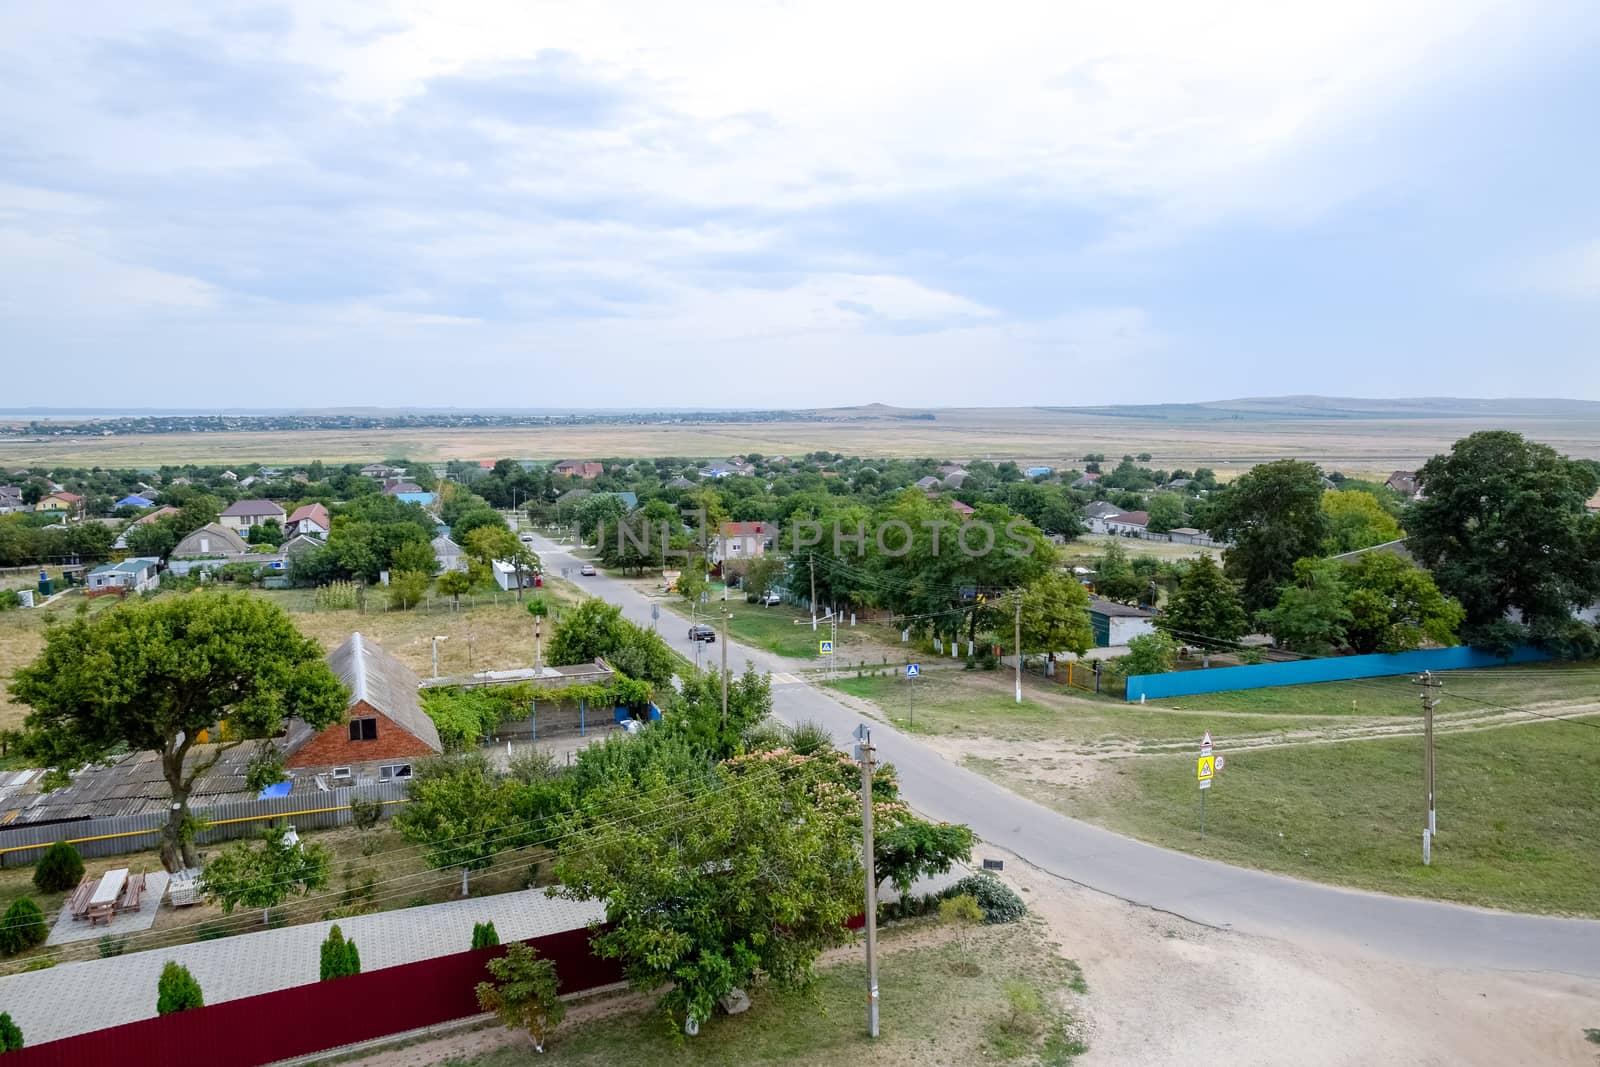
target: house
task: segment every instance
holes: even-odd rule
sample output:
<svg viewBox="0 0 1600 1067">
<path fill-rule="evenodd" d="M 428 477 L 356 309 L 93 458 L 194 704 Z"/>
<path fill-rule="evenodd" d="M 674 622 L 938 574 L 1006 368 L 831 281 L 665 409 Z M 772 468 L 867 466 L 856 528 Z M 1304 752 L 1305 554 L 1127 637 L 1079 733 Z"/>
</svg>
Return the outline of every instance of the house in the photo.
<svg viewBox="0 0 1600 1067">
<path fill-rule="evenodd" d="M 452 571 L 467 571 L 467 562 L 463 550 L 446 534 L 441 534 L 432 540 L 431 545 L 441 573 Z"/>
<path fill-rule="evenodd" d="M 393 494 L 396 499 L 403 503 L 416 504 L 426 509 L 432 507 L 436 499 L 436 494 L 429 492 L 417 491 L 415 492 L 405 492 Z"/>
<path fill-rule="evenodd" d="M 1170 480 L 1167 484 L 1168 489 L 1181 491 L 1186 489 L 1192 484 L 1192 479 L 1186 478 L 1175 478 Z"/>
<path fill-rule="evenodd" d="M 284 528 L 286 536 L 306 535 L 326 539 L 331 529 L 331 520 L 327 507 L 320 503 L 309 503 L 301 506 L 290 514 Z"/>
<path fill-rule="evenodd" d="M 34 507 L 35 512 L 51 512 L 60 513 L 69 518 L 81 518 L 84 510 L 84 497 L 78 494 L 64 491 L 54 491 L 42 497 Z"/>
<path fill-rule="evenodd" d="M 674 477 L 665 483 L 665 488 L 670 489 L 679 489 L 692 488 L 696 483 L 680 475 Z"/>
<path fill-rule="evenodd" d="M 1024 469 L 1023 474 L 1029 478 L 1035 478 L 1047 476 L 1052 473 L 1052 468 L 1048 466 L 1031 466 Z"/>
<path fill-rule="evenodd" d="M 220 521 L 223 526 L 235 530 L 246 530 L 254 526 L 260 525 L 270 519 L 276 520 L 281 524 L 286 517 L 286 513 L 282 507 L 272 501 L 259 499 L 248 499 L 235 502 L 221 513 Z"/>
<path fill-rule="evenodd" d="M 27 505 L 23 502 L 21 487 L 13 486 L 0 486 L 0 514 L 8 514 L 27 510 Z"/>
<path fill-rule="evenodd" d="M 975 513 L 975 509 L 969 505 L 959 500 L 950 500 L 950 506 L 955 512 L 964 517 L 969 517 Z"/>
<path fill-rule="evenodd" d="M 361 476 L 372 478 L 382 481 L 401 476 L 406 473 L 405 469 L 392 466 L 385 463 L 371 463 L 360 468 L 358 472 Z"/>
<path fill-rule="evenodd" d="M 1084 508 L 1084 518 L 1092 524 L 1097 520 L 1102 520 L 1121 513 L 1121 509 L 1107 501 L 1095 501 Z M 1096 532 L 1103 532 L 1102 528 Z"/>
<path fill-rule="evenodd" d="M 444 751 L 436 727 L 421 705 L 418 694 L 421 679 L 397 659 L 356 632 L 328 655 L 328 665 L 350 693 L 344 720 L 317 732 L 298 719 L 291 723 L 285 745 L 284 767 L 301 778 L 326 771 L 333 784 L 411 779 L 413 762 Z"/>
<path fill-rule="evenodd" d="M 179 509 L 169 506 L 165 506 L 145 514 L 133 520 L 119 535 L 113 543 L 113 549 L 126 549 L 128 533 L 139 526 L 156 522 L 168 516 L 174 516 L 179 514 Z"/>
<path fill-rule="evenodd" d="M 250 475 L 239 481 L 238 484 L 241 489 L 246 489 L 252 487 L 262 480 L 258 477 L 254 475 Z"/>
<path fill-rule="evenodd" d="M 1124 647 L 1132 638 L 1152 633 L 1156 629 L 1151 621 L 1153 613 L 1141 608 L 1101 599 L 1092 600 L 1088 609 L 1096 647 Z"/>
<path fill-rule="evenodd" d="M 1070 488 L 1081 489 L 1093 489 L 1100 478 L 1099 473 L 1090 472 L 1086 472 L 1070 484 Z"/>
<path fill-rule="evenodd" d="M 298 534 L 283 542 L 278 551 L 290 565 L 299 557 L 307 553 L 325 547 L 325 540 L 309 534 Z"/>
<path fill-rule="evenodd" d="M 936 490 L 941 484 L 940 479 L 930 475 L 922 477 L 914 483 L 914 487 L 925 492 L 931 492 Z"/>
<path fill-rule="evenodd" d="M 971 477 L 967 472 L 958 470 L 946 475 L 942 480 L 941 484 L 947 489 L 956 490 L 961 489 Z"/>
<path fill-rule="evenodd" d="M 1149 514 L 1144 511 L 1129 511 L 1110 516 L 1102 520 L 1106 533 L 1127 536 L 1142 536 L 1148 532 Z"/>
<path fill-rule="evenodd" d="M 504 591 L 515 591 L 518 587 L 519 575 L 517 566 L 514 562 L 505 560 L 492 560 L 490 567 L 491 575 L 498 587 Z M 521 588 L 535 588 L 539 571 L 535 568 L 523 566 L 520 572 Z M 463 560 L 461 569 L 465 569 L 465 560 Z"/>
<path fill-rule="evenodd" d="M 631 511 L 635 510 L 638 506 L 638 498 L 636 493 L 629 491 L 620 491 L 616 492 L 602 493 L 595 495 L 615 497 L 621 501 L 626 510 Z"/>
<path fill-rule="evenodd" d="M 1394 471 L 1384 483 L 1389 488 L 1406 500 L 1419 500 L 1421 496 L 1415 472 L 1409 471 Z"/>
<path fill-rule="evenodd" d="M 383 482 L 383 494 L 395 496 L 405 494 L 423 492 L 422 487 L 416 483 L 408 480 L 398 479 L 388 479 Z"/>
<path fill-rule="evenodd" d="M 1592 513 L 1600 513 L 1600 492 L 1598 492 L 1586 502 L 1586 509 Z"/>
<path fill-rule="evenodd" d="M 585 462 L 565 460 L 555 464 L 552 468 L 553 473 L 559 476 L 565 476 L 578 477 L 584 480 L 592 480 L 601 476 L 605 470 L 600 462 Z"/>
<path fill-rule="evenodd" d="M 941 477 L 956 473 L 966 473 L 963 467 L 958 464 L 943 464 L 936 468 L 937 472 Z"/>
<path fill-rule="evenodd" d="M 238 533 L 219 524 L 210 524 L 188 535 L 175 547 L 168 560 L 168 571 L 179 576 L 195 573 L 203 575 L 231 563 L 247 563 L 255 567 L 275 571 L 286 571 L 288 562 L 281 551 L 276 553 L 252 552 Z"/>
<path fill-rule="evenodd" d="M 721 478 L 731 476 L 746 476 L 754 474 L 755 470 L 754 466 L 746 462 L 735 460 L 727 462 L 713 462 L 697 471 L 702 478 Z"/>
<path fill-rule="evenodd" d="M 141 495 L 131 494 L 115 502 L 113 506 L 120 509 L 125 507 L 138 508 L 147 508 L 152 506 L 154 501 Z"/>
<path fill-rule="evenodd" d="M 105 595 L 126 595 L 130 593 L 140 593 L 156 588 L 159 583 L 159 559 L 142 557 L 128 559 L 121 562 L 104 564 L 88 572 L 85 579 L 85 594 L 90 597 Z"/>
<path fill-rule="evenodd" d="M 775 544 L 778 533 L 778 525 L 768 522 L 724 522 L 719 528 L 718 535 L 712 545 L 711 559 L 716 564 L 725 559 L 744 559 L 760 557 Z"/>
</svg>

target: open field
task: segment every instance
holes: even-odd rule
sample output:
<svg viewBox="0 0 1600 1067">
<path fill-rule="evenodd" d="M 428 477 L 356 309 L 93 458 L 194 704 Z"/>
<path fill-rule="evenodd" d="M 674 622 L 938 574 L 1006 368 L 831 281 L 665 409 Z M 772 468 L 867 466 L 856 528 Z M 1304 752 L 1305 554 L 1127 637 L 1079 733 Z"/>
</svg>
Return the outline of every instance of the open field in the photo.
<svg viewBox="0 0 1600 1067">
<path fill-rule="evenodd" d="M 561 1027 L 548 1047 L 551 1061 L 575 1065 L 654 1064 L 715 1065 L 818 1064 L 872 1064 L 1016 1062 L 1064 1066 L 1083 1050 L 1070 1014 L 1086 987 L 1078 968 L 1045 943 L 1038 922 L 1027 921 L 1001 926 L 939 926 L 924 922 L 885 928 L 880 946 L 881 1036 L 875 1041 L 865 1035 L 864 1002 L 865 974 L 858 950 L 849 950 L 849 959 L 822 967 L 810 994 L 756 993 L 749 1011 L 736 1017 L 714 1016 L 693 1039 L 673 1039 L 655 1010 L 630 1003 L 624 1009 Z M 374 1056 L 373 1062 L 462 1067 L 508 1067 L 528 1063 L 531 1051 L 527 1038 L 497 1028 Z M 1014 1014 L 1007 988 L 1038 1001 L 1037 1009 Z"/>
<path fill-rule="evenodd" d="M 1403 678 L 1357 688 L 1358 712 L 1307 691 L 1349 684 L 1220 695 L 1218 706 L 1187 697 L 1179 709 L 1104 703 L 1066 695 L 1053 685 L 1029 678 L 1022 706 L 1012 703 L 1009 675 L 985 672 L 932 672 L 915 683 L 915 730 L 946 755 L 1061 811 L 1161 845 L 1238 864 L 1369 889 L 1531 911 L 1600 915 L 1600 838 L 1592 832 L 1593 812 L 1600 809 L 1600 712 L 1587 697 L 1595 670 L 1578 667 L 1458 673 L 1445 687 L 1464 696 L 1441 703 L 1436 734 L 1439 835 L 1431 868 L 1420 865 L 1422 747 L 1415 689 Z M 833 684 L 905 728 L 908 716 L 906 684 L 902 679 L 862 677 Z M 1209 793 L 1205 833 L 1200 836 L 1195 761 L 1200 734 L 1209 729 L 1228 764 Z M 1467 702 L 1466 693 L 1509 705 L 1543 704 L 1538 716 Z M 1549 720 L 1557 712 L 1577 718 Z"/>
<path fill-rule="evenodd" d="M 403 455 L 415 460 L 683 456 L 714 457 L 746 452 L 801 454 L 818 450 L 868 456 L 921 456 L 1006 459 L 1065 466 L 1091 450 L 1111 456 L 1150 451 L 1156 467 L 1236 470 L 1284 457 L 1312 460 L 1356 475 L 1411 468 L 1474 429 L 1514 428 L 1574 456 L 1600 457 L 1600 420 L 1563 415 L 1537 416 L 1514 410 L 1470 416 L 1249 418 L 1238 421 L 1104 415 L 1034 408 L 941 410 L 928 420 L 863 415 L 845 420 L 676 425 L 594 425 L 546 428 L 194 433 L 0 439 L 0 466 L 45 465 L 136 467 L 188 462 L 240 464 L 360 461 Z"/>
<path fill-rule="evenodd" d="M 1165 561 L 1195 558 L 1206 552 L 1219 559 L 1222 550 L 1194 545 L 1099 534 L 1084 534 L 1070 542 L 1060 550 L 1063 562 L 1074 564 L 1084 563 L 1104 555 L 1108 545 L 1113 542 L 1121 546 L 1130 557 L 1149 556 Z"/>
</svg>

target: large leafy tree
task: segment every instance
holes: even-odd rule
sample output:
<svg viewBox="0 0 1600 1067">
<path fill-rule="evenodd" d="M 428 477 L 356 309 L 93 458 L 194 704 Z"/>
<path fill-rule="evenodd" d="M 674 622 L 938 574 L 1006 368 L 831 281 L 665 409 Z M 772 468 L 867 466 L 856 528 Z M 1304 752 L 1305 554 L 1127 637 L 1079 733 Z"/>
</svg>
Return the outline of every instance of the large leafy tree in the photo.
<svg viewBox="0 0 1600 1067">
<path fill-rule="evenodd" d="M 1231 645 L 1248 631 L 1248 618 L 1236 587 L 1216 564 L 1211 554 L 1204 554 L 1191 562 L 1157 622 L 1158 626 L 1172 634 L 1180 643 L 1215 648 Z"/>
<path fill-rule="evenodd" d="M 429 759 L 418 767 L 411 789 L 411 799 L 392 820 L 402 836 L 423 846 L 426 862 L 436 869 L 459 868 L 461 872 L 461 895 L 467 896 L 470 872 L 491 866 L 498 852 L 521 843 L 517 834 L 507 830 L 509 795 L 480 752 Z"/>
<path fill-rule="evenodd" d="M 1483 431 L 1457 441 L 1449 453 L 1433 457 L 1417 473 L 1424 497 L 1407 511 L 1408 547 L 1432 572 L 1440 590 L 1460 601 L 1465 613 L 1465 635 L 1472 639 L 1489 630 L 1499 631 L 1510 615 L 1536 639 L 1555 638 L 1571 624 L 1573 611 L 1600 599 L 1600 521 L 1586 512 L 1585 503 L 1600 483 L 1593 465 L 1563 457 L 1553 449 L 1508 431 Z"/>
<path fill-rule="evenodd" d="M 565 612 L 547 646 L 547 661 L 559 665 L 587 663 L 601 656 L 612 666 L 631 678 L 648 682 L 659 692 L 670 686 L 680 661 L 659 634 L 636 625 L 622 617 L 620 608 L 597 598 L 590 598 Z"/>
<path fill-rule="evenodd" d="M 1323 489 L 1318 468 L 1310 462 L 1284 460 L 1258 465 L 1217 494 L 1208 516 L 1209 529 L 1214 538 L 1232 543 L 1223 555 L 1226 574 L 1239 583 L 1246 608 L 1252 612 L 1275 604 L 1279 590 L 1293 578 L 1295 561 L 1320 554 L 1328 535 L 1328 519 L 1321 508 Z"/>
<path fill-rule="evenodd" d="M 1325 490 L 1320 506 L 1328 521 L 1328 535 L 1324 547 L 1325 552 L 1330 555 L 1350 552 L 1396 540 L 1404 536 L 1401 526 L 1373 494 L 1357 489 Z"/>
<path fill-rule="evenodd" d="M 1035 580 L 1022 593 L 1021 615 L 1023 648 L 1039 652 L 1070 652 L 1081 654 L 1094 644 L 1093 630 L 1088 613 L 1089 597 L 1083 586 L 1070 575 L 1054 569 Z"/>
<path fill-rule="evenodd" d="M 1274 607 L 1259 613 L 1257 623 L 1283 647 L 1304 653 L 1325 654 L 1343 646 L 1352 620 L 1343 566 L 1338 561 L 1306 557 L 1295 564 L 1293 583 L 1283 588 Z"/>
<path fill-rule="evenodd" d="M 608 924 L 592 941 L 601 957 L 620 959 L 635 988 L 648 991 L 669 987 L 659 1002 L 671 1026 L 708 1019 L 718 999 L 737 987 L 750 988 L 758 973 L 779 989 L 806 985 L 819 952 L 846 940 L 846 922 L 859 908 L 861 873 L 856 796 L 836 780 L 837 761 L 780 752 L 757 754 L 736 765 L 718 765 L 707 785 L 690 788 L 649 767 L 638 782 L 606 781 L 586 799 L 603 810 L 631 810 L 632 818 L 592 822 L 583 833 L 564 837 L 557 865 L 561 896 L 605 902 Z"/>
<path fill-rule="evenodd" d="M 1150 498 L 1147 509 L 1149 518 L 1148 529 L 1155 533 L 1167 533 L 1183 525 L 1186 514 L 1186 510 L 1183 498 L 1175 492 L 1157 493 Z"/>
<path fill-rule="evenodd" d="M 1392 653 L 1416 649 L 1426 640 L 1442 645 L 1454 644 L 1465 614 L 1460 604 L 1442 594 L 1431 575 L 1398 556 L 1385 552 L 1365 553 L 1345 569 L 1345 581 L 1349 591 L 1347 605 L 1351 618 L 1345 633 L 1351 647 L 1358 653 Z"/>
<path fill-rule="evenodd" d="M 328 668 L 317 643 L 299 633 L 280 607 L 249 595 L 204 592 L 147 601 L 131 600 L 97 615 L 47 630 L 44 649 L 35 661 L 17 672 L 10 694 L 32 708 L 25 720 L 24 748 L 60 770 L 56 785 L 70 769 L 107 757 L 120 748 L 157 751 L 173 803 L 162 841 L 162 859 L 169 870 L 199 865 L 188 832 L 188 801 L 195 780 L 209 771 L 226 751 L 249 740 L 266 740 L 278 734 L 291 714 L 318 730 L 341 719 L 346 705 L 344 688 Z M 201 733 L 218 732 L 220 742 L 197 748 Z M 271 759 L 259 763 L 264 776 L 277 777 Z"/>
</svg>

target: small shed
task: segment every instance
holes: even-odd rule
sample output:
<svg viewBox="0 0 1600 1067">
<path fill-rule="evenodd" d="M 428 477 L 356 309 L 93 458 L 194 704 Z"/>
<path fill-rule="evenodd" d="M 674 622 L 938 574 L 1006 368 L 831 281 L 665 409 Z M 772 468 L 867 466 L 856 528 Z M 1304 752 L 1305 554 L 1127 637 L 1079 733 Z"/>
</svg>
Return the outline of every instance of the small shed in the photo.
<svg viewBox="0 0 1600 1067">
<path fill-rule="evenodd" d="M 1088 607 L 1096 647 L 1115 647 L 1124 646 L 1133 638 L 1154 632 L 1153 613 L 1138 607 L 1101 599 L 1096 599 Z"/>
</svg>

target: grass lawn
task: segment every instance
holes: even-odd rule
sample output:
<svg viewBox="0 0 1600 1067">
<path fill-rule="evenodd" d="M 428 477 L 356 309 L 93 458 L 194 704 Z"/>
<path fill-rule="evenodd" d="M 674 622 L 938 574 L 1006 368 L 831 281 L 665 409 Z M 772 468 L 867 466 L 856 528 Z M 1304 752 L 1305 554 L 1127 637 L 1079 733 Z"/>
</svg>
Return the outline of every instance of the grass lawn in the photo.
<svg viewBox="0 0 1600 1067">
<path fill-rule="evenodd" d="M 750 1011 L 734 1017 L 717 1015 L 693 1038 L 673 1039 L 654 1010 L 600 1018 L 557 1031 L 550 1045 L 550 1059 L 566 1064 L 606 1067 L 621 1063 L 707 1065 L 879 1064 L 1012 1062 L 1064 1065 L 1083 1052 L 1068 1009 L 1084 980 L 1078 968 L 1044 943 L 1034 922 L 1026 920 L 1008 926 L 965 926 L 943 943 L 926 944 L 929 932 L 923 924 L 884 930 L 880 960 L 880 1037 L 874 1041 L 865 1034 L 865 972 L 860 962 L 839 963 L 821 970 L 813 989 L 807 994 L 756 993 Z M 530 1062 L 531 1051 L 525 1039 L 481 1056 L 433 1061 L 451 1067 L 510 1067 Z M 1013 1012 L 1013 1000 L 1033 1007 Z"/>
<path fill-rule="evenodd" d="M 728 626 L 730 638 L 788 658 L 803 659 L 818 659 L 818 639 L 827 636 L 827 629 L 820 627 L 814 634 L 808 617 L 801 619 L 793 605 L 782 604 L 770 607 L 745 602 L 742 595 L 728 601 L 730 615 Z M 718 628 L 720 641 L 721 622 L 720 618 L 721 602 L 714 597 L 697 618 Z M 688 606 L 676 597 L 667 602 L 672 611 L 683 619 L 685 631 L 689 615 Z"/>
<path fill-rule="evenodd" d="M 1257 713 L 1264 715 L 1301 714 L 1407 715 L 1420 716 L 1419 689 L 1408 675 L 1263 689 L 1241 690 L 1162 699 L 1156 702 L 1167 707 Z M 1443 672 L 1437 676 L 1444 681 L 1442 711 L 1462 711 L 1485 707 L 1473 699 L 1514 706 L 1568 700 L 1600 700 L 1600 668 L 1592 663 L 1528 664 L 1482 670 Z"/>
<path fill-rule="evenodd" d="M 1436 736 L 1438 832 L 1430 868 L 1420 863 L 1423 796 L 1421 788 L 1422 743 L 1419 737 L 1229 752 L 1218 742 L 1228 764 L 1207 796 L 1206 835 L 1199 835 L 1195 756 L 1143 756 L 1114 761 L 1112 770 L 1094 789 L 1074 789 L 1038 779 L 1020 762 L 973 761 L 975 768 L 1062 811 L 1152 842 L 1229 862 L 1350 886 L 1519 910 L 1600 916 L 1600 835 L 1595 834 L 1594 813 L 1600 810 L 1600 749 L 1588 727 L 1555 722 Z"/>
<path fill-rule="evenodd" d="M 1025 683 L 1023 702 L 1015 703 L 1010 673 L 952 670 L 925 671 L 916 681 L 907 682 L 896 669 L 892 674 L 843 677 L 826 684 L 842 692 L 871 701 L 899 728 L 923 734 L 1096 744 L 1113 741 L 1158 742 L 1196 739 L 1218 725 L 1216 718 L 1145 710 L 1136 705 L 1096 700 L 1067 692 L 1064 686 L 1042 686 L 1032 678 Z M 1229 733 L 1270 733 L 1306 725 L 1303 720 L 1263 716 L 1227 719 Z"/>
</svg>

